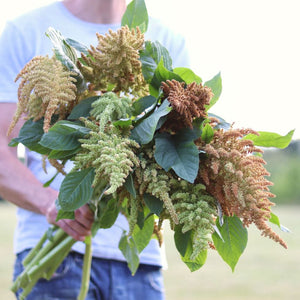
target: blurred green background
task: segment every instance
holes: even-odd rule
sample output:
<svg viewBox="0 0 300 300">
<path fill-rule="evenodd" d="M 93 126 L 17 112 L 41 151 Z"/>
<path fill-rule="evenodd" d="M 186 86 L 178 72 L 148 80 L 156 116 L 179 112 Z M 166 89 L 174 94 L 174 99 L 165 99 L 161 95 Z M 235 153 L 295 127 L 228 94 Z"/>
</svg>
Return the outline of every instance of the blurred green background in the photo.
<svg viewBox="0 0 300 300">
<path fill-rule="evenodd" d="M 279 300 L 300 299 L 299 281 L 300 277 L 300 140 L 295 140 L 286 149 L 280 150 L 276 149 L 265 150 L 264 157 L 267 163 L 266 168 L 271 173 L 270 180 L 275 184 L 271 188 L 272 193 L 276 194 L 276 198 L 272 199 L 276 204 L 272 211 L 279 217 L 282 224 L 290 229 L 291 233 L 285 233 L 276 228 L 274 228 L 289 245 L 287 250 L 267 238 L 261 237 L 259 232 L 253 225 L 249 229 L 249 235 L 248 246 L 239 261 L 234 272 L 226 265 L 215 251 L 209 251 L 207 262 L 201 269 L 193 273 L 181 262 L 173 241 L 173 235 L 166 223 L 164 235 L 166 252 L 168 264 L 168 269 L 164 270 L 164 274 L 167 300 L 191 300 L 198 299 L 213 300 L 217 299 L 228 300 L 235 300 L 239 299 L 248 300 L 255 300 L 263 298 L 265 300 Z M 15 216 L 15 207 L 2 200 L 0 204 L 0 216 L 1 220 L 0 235 L 0 299 L 7 300 L 15 299 L 9 289 L 11 281 L 14 257 L 12 250 L 13 233 L 16 221 Z"/>
</svg>

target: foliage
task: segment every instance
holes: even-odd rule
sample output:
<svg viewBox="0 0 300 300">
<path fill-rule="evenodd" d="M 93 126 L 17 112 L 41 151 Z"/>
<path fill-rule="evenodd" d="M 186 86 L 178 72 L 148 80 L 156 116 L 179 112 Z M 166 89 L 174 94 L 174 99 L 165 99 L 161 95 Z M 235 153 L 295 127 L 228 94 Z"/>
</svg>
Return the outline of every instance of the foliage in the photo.
<svg viewBox="0 0 300 300">
<path fill-rule="evenodd" d="M 122 21 L 122 27 L 116 32 L 111 31 L 104 36 L 98 35 L 98 45 L 90 49 L 73 40 L 66 39 L 53 28 L 47 32 L 54 45 L 55 56 L 51 58 L 33 58 L 16 78 L 22 78 L 19 90 L 19 106 L 11 126 L 13 128 L 23 112 L 29 112 L 29 119 L 22 128 L 18 137 L 10 142 L 11 147 L 21 143 L 30 149 L 44 155 L 62 173 L 64 164 L 68 161 L 74 162 L 74 168 L 64 177 L 57 202 L 58 218 L 74 218 L 74 211 L 87 202 L 93 210 L 95 218 L 93 234 L 100 228 L 108 228 L 113 225 L 120 211 L 128 219 L 129 231 L 124 231 L 119 246 L 132 273 L 136 273 L 139 263 L 139 255 L 153 236 L 161 241 L 161 230 L 164 220 L 169 220 L 174 234 L 175 244 L 183 261 L 191 271 L 197 270 L 204 264 L 210 248 L 216 249 L 222 258 L 233 270 L 247 243 L 247 227 L 253 222 L 261 232 L 286 247 L 284 242 L 267 224 L 267 220 L 278 223 L 278 219 L 271 212 L 272 202 L 268 199 L 273 196 L 269 191 L 270 182 L 264 178 L 268 173 L 264 167 L 265 161 L 255 154 L 263 152 L 257 146 L 284 147 L 292 139 L 292 132 L 283 137 L 273 133 L 259 133 L 250 129 L 234 129 L 221 118 L 207 112 L 219 99 L 223 87 L 220 74 L 203 84 L 202 79 L 187 68 L 173 68 L 171 58 L 166 48 L 157 42 L 143 41 L 148 22 L 147 10 L 143 0 L 135 0 L 130 3 Z M 26 287 L 24 296 L 40 277 L 50 278 L 53 267 L 45 257 L 54 257 L 49 251 L 39 245 L 29 256 L 25 271 L 15 282 L 13 290 Z M 51 253 L 62 259 L 74 241 L 61 236 L 61 229 L 49 240 Z M 89 266 L 85 263 L 83 272 L 87 277 L 83 282 L 84 287 L 89 275 Z M 87 255 L 91 255 L 91 244 L 89 236 L 86 241 Z M 55 67 L 48 79 L 46 72 L 50 64 Z M 77 50 L 81 51 L 80 57 L 75 56 Z M 51 81 L 55 81 L 55 88 L 51 88 Z M 85 291 L 78 298 L 84 299 Z"/>
</svg>

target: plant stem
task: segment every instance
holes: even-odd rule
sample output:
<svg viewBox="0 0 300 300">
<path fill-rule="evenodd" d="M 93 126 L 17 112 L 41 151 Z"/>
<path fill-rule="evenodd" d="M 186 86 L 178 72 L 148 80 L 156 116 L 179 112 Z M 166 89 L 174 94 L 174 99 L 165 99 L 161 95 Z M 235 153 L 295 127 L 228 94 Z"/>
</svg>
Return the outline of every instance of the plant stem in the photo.
<svg viewBox="0 0 300 300">
<path fill-rule="evenodd" d="M 34 280 L 35 277 L 42 273 L 47 272 L 47 268 L 51 266 L 55 257 L 61 253 L 64 253 L 65 257 L 68 254 L 72 246 L 76 241 L 70 236 L 68 236 L 62 241 L 48 253 L 42 258 L 41 257 L 40 261 L 29 270 L 28 271 L 28 275 L 30 280 Z"/>
<path fill-rule="evenodd" d="M 29 282 L 23 290 L 19 297 L 20 299 L 21 300 L 25 300 L 27 296 L 31 291 L 34 286 L 38 280 L 38 277 L 36 280 L 32 281 Z"/>
<path fill-rule="evenodd" d="M 28 265 L 31 261 L 37 254 L 40 250 L 47 239 L 47 231 L 46 231 L 35 247 L 31 249 L 31 250 L 28 254 L 24 259 L 22 262 L 22 263 L 24 267 Z"/>
<path fill-rule="evenodd" d="M 63 230 L 59 228 L 56 232 L 52 239 L 45 245 L 37 251 L 35 256 L 33 257 L 33 253 L 37 250 L 35 246 L 34 251 L 29 253 L 31 257 L 26 261 L 26 257 L 25 259 L 26 265 L 23 271 L 17 278 L 13 284 L 10 291 L 17 292 L 18 289 L 23 288 L 27 288 L 28 291 L 27 285 L 32 282 L 31 281 L 29 277 L 29 275 L 30 271 L 34 270 L 41 260 L 55 247 L 60 244 L 60 242 L 64 239 L 68 237 L 68 236 Z M 43 236 L 40 240 L 38 244 L 42 243 L 45 237 Z"/>
<path fill-rule="evenodd" d="M 83 300 L 85 299 L 88 292 L 90 280 L 90 276 L 92 257 L 92 237 L 90 236 L 86 236 L 85 241 L 86 246 L 85 251 L 83 265 L 82 276 L 81 283 L 81 287 L 79 295 L 77 299 L 78 300 Z"/>
</svg>

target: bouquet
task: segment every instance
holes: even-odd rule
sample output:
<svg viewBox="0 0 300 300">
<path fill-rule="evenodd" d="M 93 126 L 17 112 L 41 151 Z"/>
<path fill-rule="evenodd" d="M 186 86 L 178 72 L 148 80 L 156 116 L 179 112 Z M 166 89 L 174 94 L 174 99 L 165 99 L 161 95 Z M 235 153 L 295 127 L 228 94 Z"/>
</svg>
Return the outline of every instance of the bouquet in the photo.
<svg viewBox="0 0 300 300">
<path fill-rule="evenodd" d="M 20 80 L 17 110 L 10 126 L 9 133 L 24 113 L 27 120 L 19 132 L 19 136 L 11 141 L 10 146 L 16 146 L 19 142 L 29 149 L 39 153 L 65 177 L 61 185 L 56 205 L 58 210 L 57 220 L 74 217 L 74 211 L 87 203 L 94 212 L 93 235 L 100 228 L 108 228 L 113 225 L 119 213 L 125 215 L 129 224 L 129 232 L 124 231 L 119 246 L 133 275 L 139 264 L 139 254 L 154 237 L 162 244 L 162 224 L 167 219 L 174 234 L 175 244 L 181 258 L 192 272 L 204 265 L 209 249 L 214 249 L 233 270 L 247 244 L 247 227 L 253 223 L 263 235 L 286 247 L 284 240 L 270 228 L 268 221 L 281 227 L 278 217 L 271 212 L 273 194 L 269 192 L 270 181 L 266 179 L 268 175 L 260 146 L 287 147 L 292 137 L 292 131 L 285 136 L 267 132 L 257 132 L 251 129 L 237 129 L 209 111 L 220 97 L 222 87 L 220 73 L 205 83 L 192 70 L 183 67 L 174 69 L 168 51 L 160 43 L 143 40 L 148 22 L 147 10 L 143 0 L 134 0 L 128 6 L 122 20 L 121 28 L 117 32 L 110 31 L 105 35 L 97 35 L 98 45 L 89 48 L 77 41 L 63 37 L 56 29 L 49 28 L 47 35 L 53 43 L 54 57 L 42 56 L 34 57 L 21 71 L 15 80 Z M 24 261 L 24 272 L 15 280 L 12 290 L 23 289 L 22 300 L 41 277 L 49 280 L 76 241 L 57 227 L 51 227 Z M 84 299 L 88 289 L 91 260 L 91 237 L 87 237 L 81 289 L 78 299 Z M 68 161 L 73 161 L 73 169 L 66 174 L 63 167 Z"/>
</svg>

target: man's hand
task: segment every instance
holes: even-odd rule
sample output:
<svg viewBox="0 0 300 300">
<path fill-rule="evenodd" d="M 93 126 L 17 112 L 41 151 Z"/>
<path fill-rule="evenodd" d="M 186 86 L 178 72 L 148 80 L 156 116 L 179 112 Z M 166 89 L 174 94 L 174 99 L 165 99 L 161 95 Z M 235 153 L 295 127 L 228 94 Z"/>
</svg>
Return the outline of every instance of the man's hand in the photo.
<svg viewBox="0 0 300 300">
<path fill-rule="evenodd" d="M 75 220 L 66 219 L 62 219 L 56 222 L 57 210 L 54 201 L 47 211 L 46 216 L 49 223 L 57 225 L 76 240 L 80 241 L 84 241 L 85 236 L 91 235 L 91 229 L 94 219 L 94 215 L 92 211 L 87 204 L 81 207 L 75 211 Z"/>
</svg>

